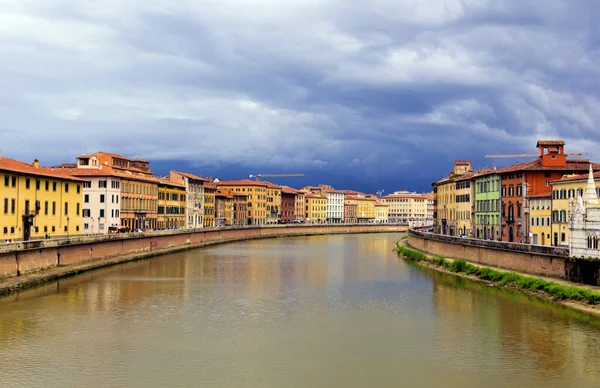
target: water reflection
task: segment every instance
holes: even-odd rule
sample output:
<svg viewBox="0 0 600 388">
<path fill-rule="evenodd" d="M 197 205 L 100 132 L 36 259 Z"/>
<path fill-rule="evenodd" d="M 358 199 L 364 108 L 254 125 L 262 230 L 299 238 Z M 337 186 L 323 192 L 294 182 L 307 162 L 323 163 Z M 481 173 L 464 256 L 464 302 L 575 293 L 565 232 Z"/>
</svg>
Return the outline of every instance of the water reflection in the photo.
<svg viewBox="0 0 600 388">
<path fill-rule="evenodd" d="M 599 321 L 531 298 L 427 270 L 398 259 L 392 250 L 399 235 L 343 235 L 244 242 L 185 252 L 97 271 L 0 300 L 0 381 L 8 387 L 85 385 L 91 387 L 118 386 L 212 386 L 251 387 L 340 386 L 349 387 L 376 386 L 489 387 L 519 386 L 600 387 Z"/>
</svg>

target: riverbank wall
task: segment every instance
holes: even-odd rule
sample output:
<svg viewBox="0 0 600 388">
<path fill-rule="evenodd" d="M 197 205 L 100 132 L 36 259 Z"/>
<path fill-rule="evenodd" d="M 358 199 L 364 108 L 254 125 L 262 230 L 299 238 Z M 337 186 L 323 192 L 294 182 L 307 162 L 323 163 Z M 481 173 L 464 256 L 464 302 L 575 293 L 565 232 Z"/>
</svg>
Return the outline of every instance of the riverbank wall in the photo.
<svg viewBox="0 0 600 388">
<path fill-rule="evenodd" d="M 552 247 L 484 240 L 461 238 L 410 230 L 408 234 L 408 245 L 414 249 L 428 253 L 432 255 L 455 259 L 463 259 L 474 263 L 522 272 L 538 275 L 569 279 L 570 271 L 566 271 L 573 266 L 568 264 L 569 260 L 569 253 L 567 248 Z"/>
<path fill-rule="evenodd" d="M 219 243 L 267 238 L 335 234 L 404 232 L 409 228 L 405 225 L 389 224 L 334 224 L 330 225 L 276 225 L 257 227 L 250 226 L 175 230 L 124 234 L 85 236 L 74 237 L 65 239 L 32 241 L 0 245 L 0 282 L 13 279 L 13 286 L 19 283 L 18 279 L 26 275 L 54 269 L 52 272 L 54 277 L 59 276 L 61 272 L 68 273 L 74 265 L 80 270 L 90 267 L 96 268 L 111 263 L 137 259 Z M 0 283 L 0 289 L 4 286 Z"/>
</svg>

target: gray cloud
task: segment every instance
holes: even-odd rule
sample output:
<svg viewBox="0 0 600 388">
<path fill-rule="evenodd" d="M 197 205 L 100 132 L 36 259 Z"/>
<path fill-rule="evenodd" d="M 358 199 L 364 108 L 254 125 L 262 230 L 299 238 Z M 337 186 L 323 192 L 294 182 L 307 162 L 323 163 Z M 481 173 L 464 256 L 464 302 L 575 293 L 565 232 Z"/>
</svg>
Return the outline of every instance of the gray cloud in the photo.
<svg viewBox="0 0 600 388">
<path fill-rule="evenodd" d="M 600 10 L 595 1 L 540 1 L 382 0 L 374 2 L 331 0 L 225 0 L 214 2 L 185 0 L 161 1 L 40 1 L 5 0 L 0 18 L 0 69 L 4 75 L 0 90 L 0 149 L 7 155 L 25 159 L 38 158 L 56 162 L 101 149 L 158 160 L 179 159 L 197 163 L 224 162 L 284 166 L 361 169 L 372 174 L 412 171 L 429 165 L 435 178 L 448 167 L 435 165 L 454 158 L 479 158 L 486 153 L 531 152 L 538 138 L 564 138 L 570 151 L 593 152 L 600 142 L 598 27 L 592 17 Z"/>
</svg>

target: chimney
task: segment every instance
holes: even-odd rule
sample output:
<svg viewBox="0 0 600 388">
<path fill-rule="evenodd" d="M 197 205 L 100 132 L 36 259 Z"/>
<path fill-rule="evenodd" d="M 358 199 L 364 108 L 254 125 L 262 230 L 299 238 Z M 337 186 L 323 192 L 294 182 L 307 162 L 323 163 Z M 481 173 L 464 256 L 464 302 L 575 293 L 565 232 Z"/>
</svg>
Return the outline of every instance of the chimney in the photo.
<svg viewBox="0 0 600 388">
<path fill-rule="evenodd" d="M 38 159 L 34 159 L 33 164 L 32 162 L 33 167 L 38 168 L 39 168 L 39 161 Z"/>
<path fill-rule="evenodd" d="M 0 159 L 2 159 L 2 154 L 0 150 Z"/>
<path fill-rule="evenodd" d="M 496 164 L 493 165 L 493 170 L 496 171 L 497 169 Z"/>
</svg>

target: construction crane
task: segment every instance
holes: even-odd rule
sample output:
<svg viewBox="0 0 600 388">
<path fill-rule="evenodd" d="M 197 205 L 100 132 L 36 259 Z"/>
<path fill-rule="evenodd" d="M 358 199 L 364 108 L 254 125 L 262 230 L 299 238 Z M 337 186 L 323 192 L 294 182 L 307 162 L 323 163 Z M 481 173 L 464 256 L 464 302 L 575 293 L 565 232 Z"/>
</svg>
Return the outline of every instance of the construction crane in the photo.
<svg viewBox="0 0 600 388">
<path fill-rule="evenodd" d="M 486 155 L 485 158 L 495 158 L 493 159 L 500 158 L 535 158 L 539 156 L 539 154 L 530 153 L 530 154 L 524 153 L 526 154 L 508 154 L 490 155 Z M 569 153 L 565 155 L 568 156 L 583 156 L 583 154 L 581 153 Z"/>
<path fill-rule="evenodd" d="M 249 175 L 250 178 L 256 178 L 254 179 L 258 182 L 259 181 L 261 177 L 297 177 L 304 176 L 304 174 L 257 174 L 255 175 Z"/>
</svg>

